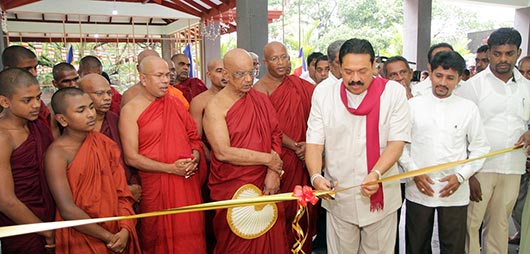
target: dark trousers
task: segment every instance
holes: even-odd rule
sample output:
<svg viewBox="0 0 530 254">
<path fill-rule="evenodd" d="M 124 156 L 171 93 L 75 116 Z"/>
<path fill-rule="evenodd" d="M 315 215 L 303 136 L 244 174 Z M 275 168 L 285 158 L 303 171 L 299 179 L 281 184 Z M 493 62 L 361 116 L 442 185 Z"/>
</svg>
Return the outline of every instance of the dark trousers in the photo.
<svg viewBox="0 0 530 254">
<path fill-rule="evenodd" d="M 406 209 L 406 254 L 432 254 L 431 243 L 432 237 L 435 211 L 438 212 L 438 230 L 440 245 L 440 254 L 455 254 L 464 253 L 466 233 L 467 206 L 441 207 L 427 207 L 407 200 Z"/>
</svg>

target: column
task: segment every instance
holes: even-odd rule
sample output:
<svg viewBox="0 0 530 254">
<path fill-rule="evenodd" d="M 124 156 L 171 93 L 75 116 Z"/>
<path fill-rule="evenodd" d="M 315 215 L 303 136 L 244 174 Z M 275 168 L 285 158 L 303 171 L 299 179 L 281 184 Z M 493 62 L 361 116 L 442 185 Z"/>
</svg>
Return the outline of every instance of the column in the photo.
<svg viewBox="0 0 530 254">
<path fill-rule="evenodd" d="M 201 56 L 202 61 L 201 68 L 203 76 L 203 80 L 209 89 L 211 86 L 211 81 L 206 78 L 207 68 L 208 62 L 213 59 L 221 58 L 220 54 L 221 52 L 221 47 L 220 36 L 213 38 L 208 37 L 203 35 L 202 40 L 202 44 L 203 52 Z M 215 30 L 219 30 L 220 22 L 214 22 L 213 25 Z"/>
<path fill-rule="evenodd" d="M 418 70 L 427 70 L 427 55 L 431 42 L 431 29 L 432 7 L 432 0 L 405 0 L 404 5 L 404 37 L 403 56 L 409 60 L 417 63 L 416 68 Z"/>
<path fill-rule="evenodd" d="M 522 49 L 521 57 L 527 56 L 529 54 L 530 50 L 530 43 L 529 39 L 530 33 L 530 7 L 525 7 L 527 8 L 520 8 L 515 10 L 514 24 L 514 28 L 518 30 L 520 33 L 522 37 L 521 49 Z"/>
<path fill-rule="evenodd" d="M 268 0 L 237 0 L 236 4 L 237 16 L 237 42 L 238 48 L 242 48 L 248 51 L 251 51 L 259 55 L 260 62 L 263 58 L 263 48 L 268 41 Z M 265 67 L 261 63 L 260 69 L 260 73 L 265 73 Z"/>
</svg>

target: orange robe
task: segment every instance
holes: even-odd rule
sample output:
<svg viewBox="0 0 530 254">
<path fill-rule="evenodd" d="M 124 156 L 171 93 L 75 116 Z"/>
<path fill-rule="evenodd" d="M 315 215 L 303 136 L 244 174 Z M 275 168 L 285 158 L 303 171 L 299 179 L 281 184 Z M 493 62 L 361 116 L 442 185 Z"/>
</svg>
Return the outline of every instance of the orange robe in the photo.
<svg viewBox="0 0 530 254">
<path fill-rule="evenodd" d="M 189 78 L 179 83 L 174 86 L 179 89 L 183 94 L 187 101 L 190 102 L 194 97 L 207 90 L 209 89 L 206 86 L 203 81 L 197 78 Z"/>
<path fill-rule="evenodd" d="M 111 86 L 111 90 L 113 91 L 112 101 L 111 102 L 110 111 L 118 115 L 120 114 L 120 108 L 122 97 L 122 96 L 115 88 Z"/>
<path fill-rule="evenodd" d="M 227 112 L 226 121 L 230 137 L 230 142 L 232 147 L 244 148 L 265 153 L 269 153 L 274 150 L 281 155 L 281 138 L 282 134 L 278 126 L 278 120 L 274 108 L 265 95 L 252 89 L 235 103 Z M 282 203 L 277 203 L 278 209 L 278 218 L 274 226 L 265 234 L 255 239 L 247 240 L 239 237 L 232 232 L 227 222 L 227 209 L 216 210 L 214 220 L 214 230 L 217 241 L 215 252 L 221 254 L 228 253 L 232 254 L 255 253 L 287 254 L 289 250 L 286 239 L 284 211 Z M 249 183 L 253 184 L 259 188 L 263 188 L 267 167 L 262 165 L 250 166 L 238 166 L 219 161 L 212 151 L 211 156 L 211 169 L 209 179 L 209 184 L 212 200 L 216 201 L 231 199 L 238 188 Z"/>
<path fill-rule="evenodd" d="M 311 107 L 311 99 L 313 92 L 315 86 L 304 80 L 294 75 L 290 75 L 285 77 L 283 81 L 280 85 L 269 97 L 273 106 L 276 110 L 279 120 L 279 125 L 282 132 L 296 142 L 305 142 L 306 138 L 307 122 Z M 284 193 L 293 191 L 296 185 L 310 185 L 309 176 L 304 162 L 299 159 L 294 151 L 286 147 L 282 147 L 282 152 L 283 168 L 285 173 L 281 182 L 280 192 Z M 288 234 L 288 238 L 290 246 L 295 243 L 295 233 L 291 228 L 291 224 L 297 212 L 298 208 L 297 201 L 284 202 L 285 209 L 286 225 Z M 304 230 L 311 237 L 316 233 L 316 223 L 311 223 L 309 228 L 307 224 L 307 217 L 300 220 Z M 309 209 L 310 222 L 316 222 L 317 210 L 310 204 Z M 304 245 L 304 252 L 311 253 L 311 241 L 307 240 Z"/>
<path fill-rule="evenodd" d="M 132 208 L 134 201 L 128 189 L 123 168 L 121 162 L 120 151 L 116 143 L 101 133 L 95 132 L 89 132 L 79 150 L 67 169 L 67 177 L 75 204 L 92 218 L 131 215 L 135 214 Z M 56 229 L 56 254 L 71 253 L 93 253 L 97 254 L 108 253 L 114 253 L 100 240 L 80 232 L 73 228 Z M 124 228 L 128 230 L 130 235 L 128 245 L 123 253 L 140 253 L 138 238 L 136 233 L 134 220 L 122 220 L 98 224 L 113 234 Z M 58 222 L 63 220 L 58 210 L 55 217 Z"/>
<path fill-rule="evenodd" d="M 178 88 L 174 88 L 176 87 L 170 85 L 169 87 L 168 85 L 168 93 L 178 99 L 184 106 L 186 110 L 189 110 L 189 106 L 190 106 L 188 101 L 184 96 L 182 92 Z"/>
<path fill-rule="evenodd" d="M 195 122 L 189 113 L 175 97 L 166 95 L 152 102 L 139 117 L 137 121 L 139 132 L 138 142 L 140 154 L 156 161 L 167 163 L 172 163 L 179 159 L 192 157 L 192 150 L 203 151 Z M 204 226 L 204 217 L 202 212 L 193 212 L 166 216 L 154 217 L 142 219 L 140 230 L 142 238 L 142 247 L 144 254 L 159 253 L 169 254 L 186 253 L 204 254 L 206 250 Z M 140 203 L 140 211 L 145 212 L 155 211 L 201 203 L 201 187 L 206 170 L 205 157 L 201 155 L 201 161 L 199 165 L 199 172 L 188 178 L 171 174 L 139 171 L 142 184 L 142 199 Z"/>
<path fill-rule="evenodd" d="M 26 140 L 15 149 L 11 155 L 10 162 L 14 186 L 15 195 L 25 205 L 41 220 L 45 222 L 53 221 L 55 209 L 55 204 L 49 191 L 43 167 L 43 159 L 46 150 L 51 143 L 53 138 L 48 128 L 39 120 L 28 122 L 29 134 Z M 2 247 L 0 251 L 4 254 L 17 254 L 22 253 L 45 254 L 45 241 L 43 237 L 38 234 L 34 233 L 4 238 L 0 239 Z M 7 226 L 16 225 L 16 223 L 0 212 L 0 227 Z"/>
</svg>

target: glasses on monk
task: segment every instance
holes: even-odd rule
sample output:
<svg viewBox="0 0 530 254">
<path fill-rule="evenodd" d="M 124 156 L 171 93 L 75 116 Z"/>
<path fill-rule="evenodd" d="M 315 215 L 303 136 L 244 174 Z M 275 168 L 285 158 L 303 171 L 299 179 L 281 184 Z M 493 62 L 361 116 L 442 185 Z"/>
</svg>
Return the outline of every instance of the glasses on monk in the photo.
<svg viewBox="0 0 530 254">
<path fill-rule="evenodd" d="M 66 83 L 77 82 L 79 80 L 79 76 L 77 76 L 71 79 L 64 79 L 59 82 L 61 83 Z"/>
<path fill-rule="evenodd" d="M 271 58 L 268 59 L 269 61 L 277 64 L 278 63 L 281 61 L 286 61 L 290 59 L 289 55 L 282 55 L 280 56 L 275 56 Z"/>
<path fill-rule="evenodd" d="M 151 76 L 153 76 L 159 79 L 161 79 L 165 77 L 165 78 L 170 79 L 171 75 L 171 73 L 169 72 L 167 73 L 162 73 L 150 74 L 144 73 L 144 75 Z"/>
<path fill-rule="evenodd" d="M 252 70 L 250 71 L 241 71 L 233 72 L 229 71 L 234 78 L 236 79 L 240 79 L 248 75 L 249 76 L 252 78 L 254 78 L 256 74 L 256 70 Z"/>
<path fill-rule="evenodd" d="M 100 91 L 90 92 L 90 93 L 94 94 L 99 97 L 104 96 L 102 95 L 106 94 L 111 97 L 112 97 L 114 93 L 113 90 L 109 90 L 105 91 L 101 90 Z"/>
<path fill-rule="evenodd" d="M 255 66 L 259 66 L 261 64 L 258 62 L 253 62 L 254 67 Z"/>
</svg>

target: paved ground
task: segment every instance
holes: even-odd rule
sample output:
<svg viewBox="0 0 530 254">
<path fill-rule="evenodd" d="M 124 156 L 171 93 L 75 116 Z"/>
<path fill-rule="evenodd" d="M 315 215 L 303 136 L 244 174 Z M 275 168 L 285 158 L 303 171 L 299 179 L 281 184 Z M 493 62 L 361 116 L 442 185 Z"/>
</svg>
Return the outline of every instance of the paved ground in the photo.
<svg viewBox="0 0 530 254">
<path fill-rule="evenodd" d="M 400 239 L 404 239 L 402 240 L 400 242 L 400 253 L 405 253 L 404 238 L 404 221 L 401 221 L 399 229 L 400 231 Z M 433 248 L 433 254 L 438 254 L 440 253 L 438 247 L 439 245 L 437 231 L 435 227 L 432 244 Z M 508 254 L 516 254 L 518 253 L 517 249 L 519 249 L 517 245 L 510 244 Z M 311 253 L 316 254 L 327 254 L 327 251 L 324 249 L 316 249 Z M 515 228 L 510 218 L 510 230 L 509 235 L 513 235 L 515 232 Z M 406 208 L 407 207 L 403 206 L 402 213 L 403 213 L 402 218 L 404 218 L 404 213 Z M 508 241 L 508 239 L 505 240 Z"/>
</svg>

